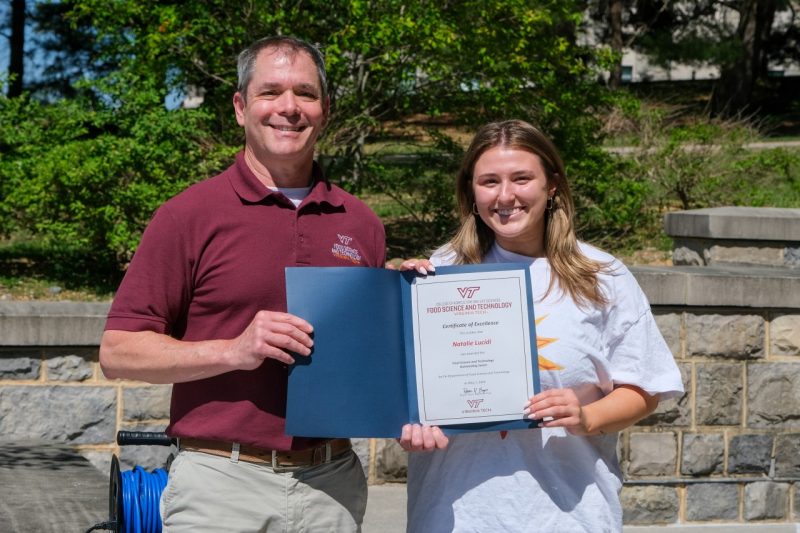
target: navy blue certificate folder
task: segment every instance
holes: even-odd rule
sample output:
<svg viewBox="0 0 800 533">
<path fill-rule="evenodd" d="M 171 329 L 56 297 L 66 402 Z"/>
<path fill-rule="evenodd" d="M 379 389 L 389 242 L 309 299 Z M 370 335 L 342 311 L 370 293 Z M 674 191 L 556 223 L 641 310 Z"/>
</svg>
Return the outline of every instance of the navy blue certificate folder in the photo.
<svg viewBox="0 0 800 533">
<path fill-rule="evenodd" d="M 385 269 L 358 267 L 287 267 L 286 274 L 288 312 L 303 318 L 314 326 L 314 347 L 310 357 L 295 356 L 295 363 L 290 369 L 287 398 L 286 431 L 289 435 L 315 437 L 399 437 L 403 424 L 419 422 L 412 315 L 411 291 L 417 274 Z M 528 266 L 519 264 L 493 264 L 438 267 L 434 276 L 441 277 L 451 274 L 524 269 L 526 285 L 534 391 L 540 391 L 533 307 Z M 519 429 L 537 427 L 537 423 L 523 418 L 497 422 L 483 422 L 441 426 L 445 432 Z"/>
</svg>

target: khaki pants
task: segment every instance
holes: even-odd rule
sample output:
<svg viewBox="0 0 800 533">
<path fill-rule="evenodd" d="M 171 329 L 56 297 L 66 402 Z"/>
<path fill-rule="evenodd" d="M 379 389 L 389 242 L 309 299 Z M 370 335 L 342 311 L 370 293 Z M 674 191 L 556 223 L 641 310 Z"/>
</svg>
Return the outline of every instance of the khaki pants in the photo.
<svg viewBox="0 0 800 533">
<path fill-rule="evenodd" d="M 327 463 L 315 466 L 273 469 L 269 466 L 241 461 L 235 462 L 228 458 L 182 449 L 171 465 L 168 483 L 162 494 L 160 505 L 161 518 L 166 533 L 183 532 L 360 532 L 367 501 L 367 487 L 361 464 L 354 452 L 350 451 Z"/>
</svg>

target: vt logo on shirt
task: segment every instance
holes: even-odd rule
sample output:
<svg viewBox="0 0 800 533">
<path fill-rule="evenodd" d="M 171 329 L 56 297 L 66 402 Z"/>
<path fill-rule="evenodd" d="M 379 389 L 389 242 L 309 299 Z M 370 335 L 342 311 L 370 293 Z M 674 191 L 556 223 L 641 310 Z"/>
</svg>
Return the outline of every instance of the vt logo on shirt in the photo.
<svg viewBox="0 0 800 533">
<path fill-rule="evenodd" d="M 354 264 L 362 264 L 362 257 L 357 249 L 349 246 L 349 244 L 353 241 L 353 237 L 337 233 L 338 242 L 334 242 L 331 251 L 335 257 L 349 261 Z"/>
</svg>

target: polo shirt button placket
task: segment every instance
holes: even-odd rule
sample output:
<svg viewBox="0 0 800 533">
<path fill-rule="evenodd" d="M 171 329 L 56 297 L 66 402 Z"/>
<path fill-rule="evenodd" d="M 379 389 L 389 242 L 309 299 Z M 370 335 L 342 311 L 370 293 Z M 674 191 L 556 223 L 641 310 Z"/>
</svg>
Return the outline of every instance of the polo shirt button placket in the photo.
<svg viewBox="0 0 800 533">
<path fill-rule="evenodd" d="M 296 264 L 301 265 L 312 265 L 312 255 L 309 249 L 304 229 L 303 228 L 303 221 L 301 211 L 296 211 L 295 218 L 296 250 Z"/>
</svg>

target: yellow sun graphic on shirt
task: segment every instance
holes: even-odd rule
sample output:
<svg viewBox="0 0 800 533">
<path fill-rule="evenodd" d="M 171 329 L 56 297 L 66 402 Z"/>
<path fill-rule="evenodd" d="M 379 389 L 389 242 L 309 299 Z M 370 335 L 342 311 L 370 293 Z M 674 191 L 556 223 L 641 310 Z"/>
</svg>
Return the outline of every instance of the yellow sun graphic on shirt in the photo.
<svg viewBox="0 0 800 533">
<path fill-rule="evenodd" d="M 540 370 L 561 370 L 565 368 L 547 359 L 540 354 L 538 356 L 538 365 Z M 538 334 L 536 338 L 537 344 L 537 352 L 552 343 L 558 340 L 557 338 L 553 338 L 539 337 Z M 535 320 L 535 325 L 537 326 L 550 315 L 545 315 Z"/>
<path fill-rule="evenodd" d="M 551 361 L 539 354 L 538 355 L 538 366 L 540 370 L 550 370 L 555 371 L 564 369 L 565 368 Z M 557 338 L 549 338 L 536 336 L 537 346 L 537 352 L 543 348 L 558 340 Z M 535 320 L 536 327 L 550 315 L 545 315 Z M 508 434 L 508 430 L 502 430 L 499 432 L 502 440 L 505 440 Z"/>
</svg>

